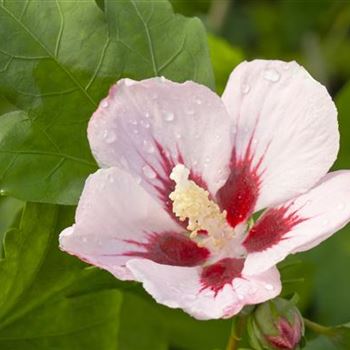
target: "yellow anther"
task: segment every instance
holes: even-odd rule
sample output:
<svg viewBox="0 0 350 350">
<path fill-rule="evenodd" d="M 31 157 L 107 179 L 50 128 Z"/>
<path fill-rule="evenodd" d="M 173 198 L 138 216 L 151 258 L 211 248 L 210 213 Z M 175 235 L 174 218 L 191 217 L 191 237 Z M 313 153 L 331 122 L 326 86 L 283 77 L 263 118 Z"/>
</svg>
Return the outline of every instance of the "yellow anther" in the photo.
<svg viewBox="0 0 350 350">
<path fill-rule="evenodd" d="M 232 238 L 234 233 L 233 229 L 227 224 L 225 211 L 221 211 L 218 205 L 209 198 L 209 193 L 198 185 L 193 181 L 189 179 L 190 171 L 182 164 L 174 167 L 170 176 L 170 178 L 176 182 L 175 190 L 169 196 L 173 203 L 173 213 L 182 221 L 188 220 L 188 224 L 187 228 L 190 232 L 190 238 L 195 239 L 199 230 L 203 230 L 207 231 L 208 235 L 202 242 L 204 243 L 210 239 L 214 246 L 220 248 L 226 240 Z"/>
</svg>

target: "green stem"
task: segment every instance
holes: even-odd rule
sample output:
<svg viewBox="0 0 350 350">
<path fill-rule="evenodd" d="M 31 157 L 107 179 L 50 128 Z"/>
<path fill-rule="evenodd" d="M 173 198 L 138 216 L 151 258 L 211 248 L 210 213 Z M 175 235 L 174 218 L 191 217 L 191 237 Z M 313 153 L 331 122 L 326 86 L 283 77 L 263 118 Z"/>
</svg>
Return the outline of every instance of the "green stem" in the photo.
<svg viewBox="0 0 350 350">
<path fill-rule="evenodd" d="M 237 316 L 232 320 L 232 324 L 230 336 L 226 347 L 226 350 L 237 350 L 237 349 L 245 328 L 247 317 L 243 315 L 241 316 Z"/>
<path fill-rule="evenodd" d="M 321 325 L 317 323 L 304 318 L 304 323 L 306 327 L 307 327 L 314 332 L 318 334 L 327 335 L 329 335 L 328 336 L 333 334 L 332 328 Z"/>
<path fill-rule="evenodd" d="M 220 33 L 225 21 L 225 19 L 233 2 L 233 0 L 215 0 L 211 2 L 211 7 L 208 16 L 208 25 L 210 29 L 217 33 Z"/>
</svg>

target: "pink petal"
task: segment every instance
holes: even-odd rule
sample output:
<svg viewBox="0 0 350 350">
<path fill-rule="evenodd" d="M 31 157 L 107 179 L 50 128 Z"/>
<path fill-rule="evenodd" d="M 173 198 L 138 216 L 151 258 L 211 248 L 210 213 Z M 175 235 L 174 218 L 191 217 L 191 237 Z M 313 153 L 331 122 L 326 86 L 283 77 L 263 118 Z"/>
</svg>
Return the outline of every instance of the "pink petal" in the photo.
<svg viewBox="0 0 350 350">
<path fill-rule="evenodd" d="M 191 240 L 186 241 L 182 227 L 176 224 L 163 209 L 142 187 L 138 186 L 137 181 L 129 174 L 117 168 L 111 168 L 98 171 L 87 179 L 76 213 L 76 223 L 71 227 L 63 231 L 60 235 L 60 245 L 62 249 L 90 263 L 108 270 L 120 279 L 129 279 L 133 277 L 125 267 L 127 261 L 141 253 L 160 262 L 164 261 L 164 248 L 167 244 L 153 237 L 163 234 L 172 235 L 173 252 L 166 251 L 175 260 L 178 255 L 190 262 L 195 263 L 196 257 L 182 251 L 187 248 L 186 243 L 193 244 Z M 203 262 L 205 258 L 201 249 L 198 254 L 198 262 Z M 184 237 L 179 243 L 176 239 L 176 234 Z M 157 247 L 159 252 L 157 256 Z"/>
<path fill-rule="evenodd" d="M 229 221 L 234 225 L 244 220 L 254 211 L 276 205 L 306 191 L 324 176 L 336 158 L 339 142 L 339 138 L 336 109 L 326 89 L 306 72 L 304 68 L 293 62 L 254 60 L 256 61 L 242 63 L 232 73 L 222 98 L 230 114 L 236 122 L 237 128 L 235 143 L 232 155 L 232 168 L 231 180 L 219 193 L 223 207 L 227 208 Z"/>
<path fill-rule="evenodd" d="M 244 272 L 248 274 L 258 273 L 267 269 L 281 261 L 289 254 L 307 250 L 317 245 L 337 231 L 350 221 L 350 171 L 339 171 L 327 174 L 320 183 L 308 192 L 282 205 L 267 211 L 258 221 L 248 234 L 243 244 L 248 251 L 248 256 L 245 263 Z"/>
<path fill-rule="evenodd" d="M 224 184 L 228 171 L 228 164 L 232 147 L 232 134 L 229 132 L 231 121 L 220 98 L 207 88 L 191 81 L 181 84 L 169 81 L 163 78 L 153 78 L 139 82 L 126 79 L 122 80 L 112 87 L 108 97 L 102 102 L 90 121 L 88 131 L 88 137 L 94 155 L 101 166 L 116 166 L 124 168 L 141 179 L 141 184 L 148 192 L 161 201 L 164 207 L 171 211 L 171 205 L 168 196 L 173 189 L 174 182 L 168 178 L 175 164 L 184 163 L 191 171 L 192 177 L 197 183 L 206 187 L 213 193 Z"/>
<path fill-rule="evenodd" d="M 162 265 L 156 263 L 148 260 L 130 260 L 127 264 L 128 268 L 132 271 L 136 279 L 143 283 L 144 288 L 154 297 L 157 302 L 172 308 L 180 308 L 196 318 L 201 320 L 223 318 L 229 318 L 236 314 L 247 304 L 253 304 L 262 302 L 272 298 L 279 294 L 281 289 L 280 285 L 279 274 L 275 268 L 259 276 L 250 277 L 242 276 L 234 278 L 232 282 L 228 282 L 219 290 L 215 290 L 203 282 L 203 270 L 199 267 L 182 267 Z M 212 278 L 212 283 L 216 278 Z"/>
</svg>

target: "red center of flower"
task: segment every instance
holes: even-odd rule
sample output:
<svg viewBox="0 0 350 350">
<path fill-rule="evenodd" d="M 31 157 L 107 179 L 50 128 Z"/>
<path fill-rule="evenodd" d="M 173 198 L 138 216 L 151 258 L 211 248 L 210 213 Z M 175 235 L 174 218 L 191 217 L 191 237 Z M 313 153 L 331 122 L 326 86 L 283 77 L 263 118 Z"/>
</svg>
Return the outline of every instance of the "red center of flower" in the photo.
<svg viewBox="0 0 350 350">
<path fill-rule="evenodd" d="M 130 251 L 123 254 L 125 256 L 130 256 L 146 258 L 160 264 L 178 266 L 185 266 L 190 267 L 199 265 L 205 262 L 208 258 L 210 254 L 207 248 L 200 247 L 192 240 L 186 236 L 178 233 L 165 232 L 160 234 L 150 234 L 149 239 L 147 243 L 140 243 L 135 241 L 129 240 L 126 242 L 136 245 L 145 249 L 147 251 Z"/>
<path fill-rule="evenodd" d="M 241 272 L 243 268 L 244 264 L 244 259 L 225 258 L 213 264 L 205 267 L 202 272 L 201 276 L 202 290 L 209 288 L 210 289 L 215 292 L 215 296 L 226 284 L 231 284 L 234 278 L 241 277 Z"/>
</svg>

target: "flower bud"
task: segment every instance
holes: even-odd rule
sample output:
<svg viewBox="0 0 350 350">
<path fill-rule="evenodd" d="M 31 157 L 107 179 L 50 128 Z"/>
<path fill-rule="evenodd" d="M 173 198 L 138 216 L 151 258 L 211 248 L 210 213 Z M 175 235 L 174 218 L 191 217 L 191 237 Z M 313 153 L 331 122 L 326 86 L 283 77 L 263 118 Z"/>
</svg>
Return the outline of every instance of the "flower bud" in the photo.
<svg viewBox="0 0 350 350">
<path fill-rule="evenodd" d="M 290 301 L 280 298 L 276 298 L 258 306 L 250 316 L 248 326 L 248 330 L 250 337 L 252 347 L 257 350 L 295 350 L 300 349 L 300 343 L 304 334 L 304 325 L 302 317 L 296 306 Z"/>
</svg>

